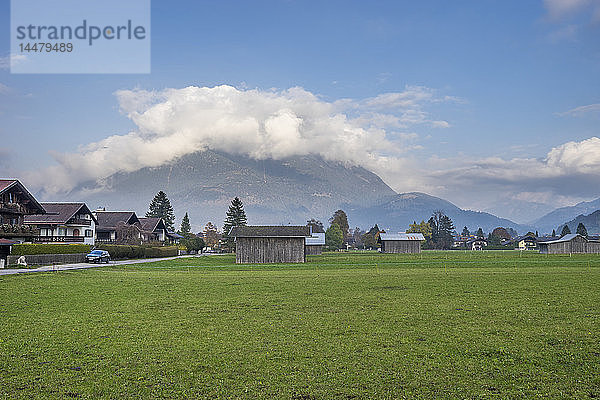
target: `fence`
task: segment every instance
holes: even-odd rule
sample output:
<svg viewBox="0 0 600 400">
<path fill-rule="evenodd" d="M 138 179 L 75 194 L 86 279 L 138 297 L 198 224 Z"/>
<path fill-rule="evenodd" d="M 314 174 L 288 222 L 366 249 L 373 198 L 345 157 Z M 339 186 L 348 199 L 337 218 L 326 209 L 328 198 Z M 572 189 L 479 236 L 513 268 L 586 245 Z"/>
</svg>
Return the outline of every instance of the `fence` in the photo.
<svg viewBox="0 0 600 400">
<path fill-rule="evenodd" d="M 81 263 L 85 262 L 86 253 L 78 253 L 74 254 L 50 254 L 28 255 L 25 256 L 26 263 L 29 265 L 45 265 L 58 264 L 77 263 Z M 17 266 L 17 261 L 20 256 L 8 256 L 8 266 Z"/>
</svg>

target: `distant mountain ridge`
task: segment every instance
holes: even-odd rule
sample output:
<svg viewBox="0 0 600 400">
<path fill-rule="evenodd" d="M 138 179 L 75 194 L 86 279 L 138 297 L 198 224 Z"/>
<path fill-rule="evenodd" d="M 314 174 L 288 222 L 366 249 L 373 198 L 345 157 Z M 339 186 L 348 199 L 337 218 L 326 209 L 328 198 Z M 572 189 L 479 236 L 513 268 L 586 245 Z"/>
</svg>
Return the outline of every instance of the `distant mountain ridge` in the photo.
<svg viewBox="0 0 600 400">
<path fill-rule="evenodd" d="M 571 232 L 575 233 L 578 225 L 581 223 L 585 226 L 588 234 L 592 235 L 596 235 L 600 234 L 600 210 L 597 210 L 592 213 L 588 215 L 580 215 L 573 219 L 563 224 L 558 227 L 557 232 L 558 233 L 562 232 L 564 225 L 568 225 Z"/>
<path fill-rule="evenodd" d="M 581 202 L 573 206 L 562 207 L 554 210 L 533 222 L 531 223 L 538 228 L 540 232 L 550 233 L 554 229 L 560 232 L 557 227 L 561 226 L 579 216 L 589 214 L 599 209 L 600 209 L 600 198 L 594 200 L 585 202 Z"/>
<path fill-rule="evenodd" d="M 449 201 L 433 196 L 418 192 L 411 192 L 396 195 L 371 207 L 357 208 L 348 207 L 349 220 L 360 221 L 360 225 L 368 225 L 370 221 L 377 221 L 380 227 L 385 227 L 396 230 L 404 230 L 414 221 L 418 222 L 422 220 L 427 221 L 435 211 L 442 211 L 452 219 L 457 231 L 461 232 L 465 225 L 469 230 L 476 231 L 480 226 L 484 231 L 489 232 L 497 227 L 511 228 L 524 233 L 532 227 L 519 224 L 507 219 L 501 218 L 489 213 L 461 209 Z"/>
<path fill-rule="evenodd" d="M 221 227 L 231 198 L 238 196 L 244 202 L 249 224 L 304 224 L 308 219 L 317 218 L 326 224 L 334 211 L 341 208 L 348 213 L 350 226 L 367 229 L 375 224 L 393 231 L 404 231 L 412 221 L 428 220 L 434 211 L 441 210 L 451 217 L 459 232 L 465 224 L 471 231 L 481 227 L 488 232 L 499 226 L 525 231 L 529 228 L 484 212 L 464 210 L 445 200 L 419 192 L 397 194 L 377 175 L 363 168 L 325 160 L 317 156 L 295 157 L 283 160 L 255 160 L 248 157 L 207 150 L 182 157 L 169 164 L 154 168 L 144 168 L 134 172 L 114 174 L 103 181 L 104 190 L 98 190 L 97 182 L 91 182 L 74 190 L 68 197 L 86 202 L 90 208 L 105 207 L 112 210 L 133 210 L 141 215 L 145 213 L 152 198 L 160 189 L 166 192 L 175 210 L 178 225 L 181 217 L 188 212 L 194 231 L 200 231 L 207 221 Z"/>
</svg>

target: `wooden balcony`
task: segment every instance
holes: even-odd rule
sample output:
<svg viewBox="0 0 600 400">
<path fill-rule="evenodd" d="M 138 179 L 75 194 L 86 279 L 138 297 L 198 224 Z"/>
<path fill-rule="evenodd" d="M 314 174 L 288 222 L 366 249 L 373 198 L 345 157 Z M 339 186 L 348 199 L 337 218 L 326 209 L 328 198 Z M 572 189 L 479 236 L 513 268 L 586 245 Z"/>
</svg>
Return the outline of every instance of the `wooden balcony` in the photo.
<svg viewBox="0 0 600 400">
<path fill-rule="evenodd" d="M 84 243 L 85 237 L 83 236 L 38 236 L 33 238 L 33 242 L 38 243 Z"/>
<path fill-rule="evenodd" d="M 87 219 L 79 219 L 73 218 L 67 222 L 68 225 L 72 225 L 91 226 L 92 221 Z"/>
<path fill-rule="evenodd" d="M 30 237 L 39 235 L 39 229 L 33 226 L 27 225 L 20 225 L 0 224 L 0 238 L 28 237 Z"/>
</svg>

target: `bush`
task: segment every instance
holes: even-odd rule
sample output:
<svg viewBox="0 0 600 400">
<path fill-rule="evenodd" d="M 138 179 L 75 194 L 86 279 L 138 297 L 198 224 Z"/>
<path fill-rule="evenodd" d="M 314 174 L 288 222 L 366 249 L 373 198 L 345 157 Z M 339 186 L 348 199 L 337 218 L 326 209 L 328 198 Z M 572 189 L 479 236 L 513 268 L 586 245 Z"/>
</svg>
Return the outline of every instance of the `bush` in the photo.
<svg viewBox="0 0 600 400">
<path fill-rule="evenodd" d="M 91 245 L 81 244 L 17 244 L 12 246 L 11 255 L 17 256 L 26 255 L 55 254 L 74 254 L 83 253 L 87 254 L 91 249 Z"/>
<path fill-rule="evenodd" d="M 144 258 L 154 258 L 176 256 L 178 255 L 178 248 L 175 246 L 151 246 L 129 245 L 116 245 L 102 244 L 97 246 L 98 249 L 107 250 L 110 254 L 112 259 L 121 259 Z"/>
</svg>

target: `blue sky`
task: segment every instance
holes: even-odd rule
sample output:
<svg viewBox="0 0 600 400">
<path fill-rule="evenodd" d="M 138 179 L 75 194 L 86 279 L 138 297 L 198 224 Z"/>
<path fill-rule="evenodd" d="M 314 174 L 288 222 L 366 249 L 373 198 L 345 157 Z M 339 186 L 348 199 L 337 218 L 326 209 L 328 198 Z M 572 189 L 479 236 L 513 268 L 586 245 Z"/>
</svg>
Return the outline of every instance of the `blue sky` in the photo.
<svg viewBox="0 0 600 400">
<path fill-rule="evenodd" d="M 523 220 L 510 206 L 520 201 L 544 204 L 550 208 L 600 196 L 598 175 L 590 169 L 600 162 L 595 156 L 600 119 L 600 3 L 596 0 L 500 1 L 391 1 L 351 2 L 263 1 L 241 2 L 153 1 L 152 6 L 152 74 L 108 75 L 17 75 L 0 68 L 0 155 L 0 175 L 20 175 L 58 163 L 49 152 L 77 153 L 79 147 L 140 128 L 114 94 L 118 91 L 180 89 L 190 86 L 207 87 L 229 85 L 241 90 L 280 91 L 299 86 L 328 105 L 350 98 L 353 106 L 340 111 L 350 117 L 364 117 L 367 100 L 390 93 L 404 93 L 427 89 L 428 97 L 399 107 L 397 103 L 386 106 L 385 115 L 406 115 L 406 107 L 424 115 L 422 122 L 376 127 L 385 131 L 386 139 L 400 147 L 400 151 L 372 150 L 395 160 L 387 171 L 383 160 L 373 167 L 396 191 L 419 190 L 444 197 L 464 207 L 494 211 L 499 214 Z M 9 0 L 0 0 L 0 57 L 9 57 Z M 423 179 L 404 179 L 392 165 L 417 164 Z M 570 182 L 568 194 L 563 183 Z M 445 128 L 432 121 L 443 121 Z"/>
</svg>

